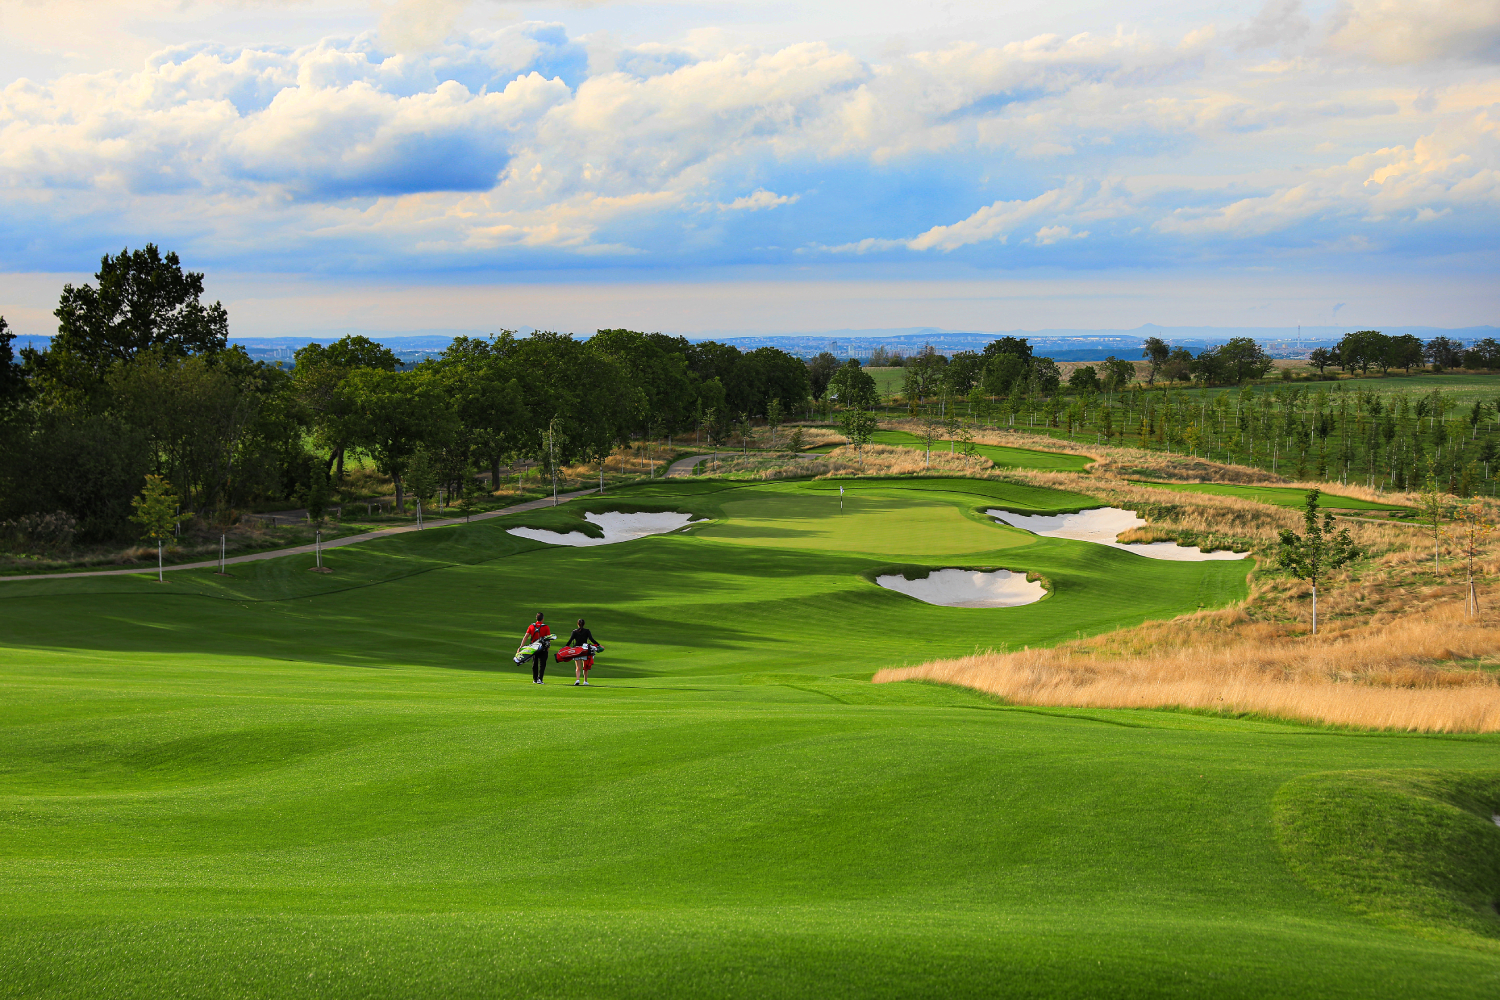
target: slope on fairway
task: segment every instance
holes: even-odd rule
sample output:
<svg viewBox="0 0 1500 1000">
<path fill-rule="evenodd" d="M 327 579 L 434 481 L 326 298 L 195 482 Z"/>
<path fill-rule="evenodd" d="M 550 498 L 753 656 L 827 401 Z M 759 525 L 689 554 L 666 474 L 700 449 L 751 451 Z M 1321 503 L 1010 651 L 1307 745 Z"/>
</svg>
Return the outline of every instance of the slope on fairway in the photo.
<svg viewBox="0 0 1500 1000">
<path fill-rule="evenodd" d="M 1237 497 L 1275 505 L 1301 508 L 1305 506 L 1307 490 L 1295 488 L 1204 483 L 1167 483 L 1151 481 L 1130 481 L 1135 485 L 1178 491 Z M 1321 493 L 1319 507 L 1340 510 L 1406 510 L 1402 506 L 1385 504 L 1327 493 Z"/>
<path fill-rule="evenodd" d="M 694 510 L 717 519 L 688 533 L 590 549 L 551 548 L 504 535 L 515 522 L 561 527 L 581 516 L 567 507 L 340 550 L 331 579 L 296 568 L 159 585 L 139 580 L 57 581 L 0 600 L 0 993 L 22 996 L 934 996 L 1491 996 L 1500 980 L 1497 954 L 1380 925 L 1307 888 L 1284 863 L 1271 823 L 1278 788 L 1305 774 L 1366 768 L 1463 769 L 1493 759 L 1498 740 L 1353 733 L 1174 713 L 1011 709 L 971 692 L 922 684 L 868 685 L 872 667 L 999 638 L 1036 643 L 1196 604 L 1198 586 L 1240 596 L 1244 574 L 1216 576 L 1235 564 L 1162 565 L 1097 546 L 1025 537 L 975 513 L 1003 483 L 871 480 L 847 491 L 842 516 L 829 483 L 663 484 L 599 503 Z M 1028 609 L 933 608 L 868 585 L 867 567 L 935 555 L 1039 566 L 1056 593 Z M 594 687 L 536 686 L 506 656 L 538 606 L 557 624 L 583 612 L 606 646 Z M 904 503 L 911 528 L 884 513 Z"/>
</svg>

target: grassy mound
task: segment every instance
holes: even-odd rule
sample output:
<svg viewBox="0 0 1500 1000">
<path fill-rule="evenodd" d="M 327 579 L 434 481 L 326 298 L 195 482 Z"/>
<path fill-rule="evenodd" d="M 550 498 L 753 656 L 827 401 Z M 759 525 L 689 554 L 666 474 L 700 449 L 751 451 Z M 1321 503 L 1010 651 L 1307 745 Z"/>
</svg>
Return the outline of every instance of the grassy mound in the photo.
<svg viewBox="0 0 1500 1000">
<path fill-rule="evenodd" d="M 1274 804 L 1278 841 L 1292 869 L 1315 889 L 1384 922 L 1440 939 L 1500 952 L 1500 828 L 1492 817 L 1500 813 L 1500 771 L 1377 770 L 1308 774 L 1295 779 L 1278 791 Z"/>
</svg>

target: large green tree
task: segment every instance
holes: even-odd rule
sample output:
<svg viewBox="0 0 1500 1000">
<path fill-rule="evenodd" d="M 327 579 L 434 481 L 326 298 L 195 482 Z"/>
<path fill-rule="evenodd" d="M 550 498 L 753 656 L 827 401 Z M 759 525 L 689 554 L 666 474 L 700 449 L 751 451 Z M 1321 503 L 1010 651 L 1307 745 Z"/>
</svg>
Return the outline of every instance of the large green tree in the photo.
<svg viewBox="0 0 1500 1000">
<path fill-rule="evenodd" d="M 877 385 L 873 377 L 863 370 L 857 360 L 851 359 L 835 373 L 830 381 L 828 391 L 831 398 L 847 408 L 866 410 L 874 406 L 878 400 Z"/>
<path fill-rule="evenodd" d="M 557 443 L 552 450 L 559 465 L 595 457 L 615 441 L 625 440 L 647 411 L 645 394 L 635 385 L 625 365 L 609 353 L 565 334 L 539 332 L 515 340 L 506 356 L 521 385 L 530 431 L 526 452 L 540 460 L 543 456 L 542 431 L 555 426 Z"/>
<path fill-rule="evenodd" d="M 437 379 L 427 372 L 389 372 L 372 368 L 360 368 L 350 372 L 344 384 L 357 413 L 354 443 L 369 452 L 380 470 L 391 477 L 395 487 L 397 511 L 404 512 L 405 488 L 404 480 L 418 449 L 450 433 L 456 421 L 450 402 Z"/>
<path fill-rule="evenodd" d="M 821 399 L 826 391 L 830 380 L 840 367 L 836 357 L 832 353 L 825 351 L 820 353 L 807 364 L 807 373 L 811 395 L 816 399 Z"/>
<path fill-rule="evenodd" d="M 179 356 L 223 350 L 228 343 L 228 315 L 221 303 L 203 304 L 204 274 L 184 270 L 176 252 L 163 255 L 153 243 L 143 249 L 102 256 L 95 284 L 65 285 L 57 309 L 58 331 L 47 351 L 29 358 L 37 368 L 38 387 L 52 400 L 76 405 L 101 385 L 110 366 L 129 362 L 143 351 L 153 350 Z"/>
<path fill-rule="evenodd" d="M 944 384 L 951 394 L 965 396 L 977 385 L 982 382 L 986 361 L 981 353 L 970 351 L 963 351 L 954 353 L 943 371 L 942 378 Z"/>
<path fill-rule="evenodd" d="M 1272 369 L 1273 363 L 1270 357 L 1251 337 L 1230 338 L 1225 344 L 1205 349 L 1194 359 L 1193 367 L 1210 382 L 1226 382 L 1237 385 L 1249 379 L 1262 377 Z"/>
<path fill-rule="evenodd" d="M 593 348 L 614 358 L 629 372 L 631 380 L 643 395 L 643 409 L 637 416 L 636 430 L 658 429 L 669 434 L 690 427 L 697 397 L 685 351 L 676 351 L 661 343 L 668 338 L 655 339 L 645 334 L 623 329 L 598 330 L 588 342 Z"/>
<path fill-rule="evenodd" d="M 525 393 L 512 356 L 516 340 L 508 330 L 487 341 L 464 337 L 456 338 L 433 365 L 454 406 L 459 424 L 455 442 L 467 457 L 467 463 L 490 471 L 492 489 L 499 485 L 501 467 L 517 455 L 528 453 L 533 429 L 532 418 L 525 404 Z"/>
<path fill-rule="evenodd" d="M 1017 385 L 1025 383 L 1029 368 L 1029 360 L 1011 352 L 993 355 L 985 365 L 982 384 L 987 395 L 996 396 L 1005 396 L 1010 394 Z"/>
<path fill-rule="evenodd" d="M 235 482 L 239 459 L 252 449 L 260 412 L 269 397 L 285 389 L 286 374 L 251 359 L 239 349 L 181 357 L 155 348 L 142 353 L 129 363 L 114 365 L 108 376 L 112 414 L 145 432 L 157 472 L 176 484 L 187 507 L 198 509 L 229 506 L 236 498 Z"/>
<path fill-rule="evenodd" d="M 1152 336 L 1145 340 L 1142 347 L 1142 357 L 1148 361 L 1148 384 L 1153 385 L 1156 379 L 1161 373 L 1170 356 L 1171 348 L 1165 341 L 1158 337 Z"/>
<path fill-rule="evenodd" d="M 311 343 L 295 352 L 294 385 L 298 400 L 306 409 L 318 443 L 327 453 L 325 469 L 331 469 L 336 482 L 342 482 L 347 447 L 356 429 L 356 412 L 347 394 L 341 391 L 349 372 L 362 368 L 393 372 L 401 366 L 397 356 L 384 346 L 363 336 L 349 335 L 328 346 Z"/>
<path fill-rule="evenodd" d="M 1034 354 L 1027 338 L 1019 338 L 1012 336 L 1004 336 L 988 343 L 982 351 L 983 358 L 987 361 L 1003 355 L 1013 356 L 1024 362 L 1029 362 Z"/>
<path fill-rule="evenodd" d="M 1371 330 L 1364 330 L 1348 333 L 1342 338 L 1335 349 L 1345 370 L 1357 370 L 1362 374 L 1367 374 L 1372 365 L 1387 371 L 1390 363 L 1387 359 L 1390 348 L 1390 338 L 1379 331 Z"/>
</svg>

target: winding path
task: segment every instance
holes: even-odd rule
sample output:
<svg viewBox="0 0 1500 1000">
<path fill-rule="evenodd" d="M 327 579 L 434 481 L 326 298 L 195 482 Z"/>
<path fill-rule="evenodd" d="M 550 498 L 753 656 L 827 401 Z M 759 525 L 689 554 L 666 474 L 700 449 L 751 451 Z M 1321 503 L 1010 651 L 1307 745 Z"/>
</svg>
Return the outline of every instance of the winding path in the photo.
<svg viewBox="0 0 1500 1000">
<path fill-rule="evenodd" d="M 322 543 L 322 548 L 326 550 L 414 531 L 478 521 L 549 506 L 554 502 L 551 497 L 547 497 L 501 509 L 474 515 L 467 521 L 463 518 L 448 518 L 425 521 L 421 528 L 414 525 L 402 525 L 335 539 Z M 148 566 L 128 569 L 85 571 L 58 573 L 0 576 L 0 582 L 15 581 L 148 574 L 152 571 Z M 308 544 L 231 557 L 224 560 L 225 566 L 315 552 L 317 544 Z M 217 558 L 210 560 L 163 566 L 163 572 L 210 568 L 216 568 L 221 564 Z M 559 494 L 558 502 L 591 495 L 599 492 L 598 488 Z"/>
<path fill-rule="evenodd" d="M 710 460 L 715 456 L 711 454 L 704 454 L 681 459 L 671 464 L 664 475 L 668 478 L 691 476 L 695 467 L 702 462 Z"/>
</svg>

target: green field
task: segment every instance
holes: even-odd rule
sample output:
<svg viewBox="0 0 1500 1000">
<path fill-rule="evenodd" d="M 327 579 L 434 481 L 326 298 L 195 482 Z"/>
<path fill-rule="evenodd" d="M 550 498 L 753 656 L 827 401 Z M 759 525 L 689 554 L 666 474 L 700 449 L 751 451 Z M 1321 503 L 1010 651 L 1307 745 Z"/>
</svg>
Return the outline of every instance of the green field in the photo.
<svg viewBox="0 0 1500 1000">
<path fill-rule="evenodd" d="M 1305 506 L 1307 490 L 1294 488 L 1202 483 L 1168 483 L 1132 480 L 1133 484 L 1177 491 L 1239 497 L 1275 505 L 1300 508 Z M 1339 510 L 1404 510 L 1409 509 L 1398 505 L 1388 505 L 1323 492 L 1320 496 L 1319 507 Z"/>
<path fill-rule="evenodd" d="M 310 556 L 237 565 L 233 579 L 184 571 L 162 586 L 140 577 L 15 582 L 0 590 L 0 879 L 0 995 L 75 997 L 1218 996 L 1491 996 L 1500 985 L 1500 918 L 1482 911 L 1500 831 L 1474 812 L 1500 803 L 1495 738 L 1373 734 L 1188 713 L 1011 708 L 971 692 L 925 684 L 869 685 L 873 669 L 981 648 L 1037 645 L 1240 599 L 1246 592 L 1245 563 L 1165 563 L 1087 543 L 1038 538 L 991 522 L 981 509 L 1068 510 L 1094 503 L 1088 497 L 980 480 L 878 479 L 836 482 L 665 481 L 581 504 L 390 538 L 329 553 L 333 575 L 309 574 Z M 950 565 L 1030 570 L 1050 586 L 1048 598 L 1020 609 L 931 607 L 869 583 L 879 569 Z M 584 614 L 606 648 L 589 689 L 556 676 L 540 688 L 507 656 L 537 608 L 556 626 Z M 713 519 L 678 534 L 595 548 L 556 548 L 505 534 L 507 525 L 568 528 L 588 509 L 687 509 Z M 1418 817 L 1420 836 L 1380 833 L 1375 854 L 1349 846 L 1365 827 L 1326 805 L 1348 787 L 1381 817 Z M 1372 908 L 1367 887 L 1394 872 L 1428 893 L 1388 893 Z"/>
<path fill-rule="evenodd" d="M 875 380 L 878 394 L 883 397 L 901 394 L 904 383 L 905 369 L 894 367 L 876 367 L 863 369 Z"/>
</svg>

